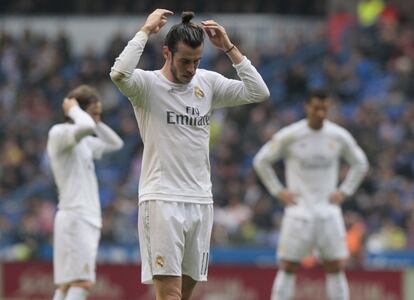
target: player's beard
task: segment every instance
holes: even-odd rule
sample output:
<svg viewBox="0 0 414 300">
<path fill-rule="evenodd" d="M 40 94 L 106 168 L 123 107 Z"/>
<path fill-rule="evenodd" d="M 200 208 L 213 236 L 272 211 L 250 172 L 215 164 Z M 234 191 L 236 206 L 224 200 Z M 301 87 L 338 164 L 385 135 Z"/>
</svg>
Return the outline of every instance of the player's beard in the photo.
<svg viewBox="0 0 414 300">
<path fill-rule="evenodd" d="M 191 80 L 192 79 L 188 80 L 182 79 L 179 78 L 177 68 L 174 66 L 173 61 L 174 60 L 171 60 L 170 67 L 171 73 L 175 81 L 180 84 L 186 84 L 190 82 Z"/>
</svg>

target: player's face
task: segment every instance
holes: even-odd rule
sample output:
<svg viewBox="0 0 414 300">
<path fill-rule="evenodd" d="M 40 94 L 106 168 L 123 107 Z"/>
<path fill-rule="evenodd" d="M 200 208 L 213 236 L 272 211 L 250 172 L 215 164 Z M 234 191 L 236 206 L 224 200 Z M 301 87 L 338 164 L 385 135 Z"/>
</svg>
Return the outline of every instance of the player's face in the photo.
<svg viewBox="0 0 414 300">
<path fill-rule="evenodd" d="M 99 122 L 101 119 L 102 109 L 102 105 L 100 101 L 92 103 L 87 107 L 86 112 L 91 115 L 91 117 L 96 121 L 94 122 Z"/>
<path fill-rule="evenodd" d="M 327 115 L 329 110 L 330 102 L 328 99 L 323 100 L 316 98 L 314 98 L 310 100 L 312 101 L 307 102 L 305 106 L 305 109 L 308 121 L 309 126 L 314 129 L 319 129 L 323 126 L 323 122 Z"/>
<path fill-rule="evenodd" d="M 175 83 L 186 84 L 190 82 L 195 74 L 201 59 L 203 47 L 202 45 L 194 49 L 184 43 L 180 42 L 177 46 L 177 51 L 173 53 L 169 52 L 170 66 L 170 70 Z"/>
</svg>

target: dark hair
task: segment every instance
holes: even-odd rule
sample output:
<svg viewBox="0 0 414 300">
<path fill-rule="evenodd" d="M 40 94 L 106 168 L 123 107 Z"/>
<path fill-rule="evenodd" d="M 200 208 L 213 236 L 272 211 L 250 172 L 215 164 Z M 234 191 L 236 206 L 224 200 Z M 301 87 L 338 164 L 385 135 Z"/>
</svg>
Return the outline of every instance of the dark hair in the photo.
<svg viewBox="0 0 414 300">
<path fill-rule="evenodd" d="M 181 18 L 182 22 L 171 27 L 165 38 L 164 43 L 172 53 L 177 52 L 177 45 L 180 41 L 194 49 L 198 47 L 203 44 L 204 40 L 204 31 L 202 27 L 190 21 L 196 15 L 192 12 L 183 12 Z"/>
<path fill-rule="evenodd" d="M 86 110 L 90 104 L 95 103 L 100 101 L 100 98 L 98 93 L 95 88 L 92 87 L 84 84 L 77 87 L 71 90 L 66 96 L 66 98 L 75 98 L 78 102 L 81 109 Z"/>
<path fill-rule="evenodd" d="M 314 89 L 309 91 L 308 93 L 308 97 L 306 98 L 306 102 L 308 103 L 313 100 L 312 99 L 316 98 L 320 100 L 324 101 L 329 99 L 329 93 L 324 89 L 320 88 L 318 89 Z"/>
</svg>

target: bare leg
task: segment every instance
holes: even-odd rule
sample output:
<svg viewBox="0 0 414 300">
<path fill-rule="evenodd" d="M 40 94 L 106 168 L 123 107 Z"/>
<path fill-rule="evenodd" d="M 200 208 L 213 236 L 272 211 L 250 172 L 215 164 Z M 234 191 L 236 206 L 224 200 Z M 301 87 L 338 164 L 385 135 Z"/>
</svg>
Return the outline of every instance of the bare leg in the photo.
<svg viewBox="0 0 414 300">
<path fill-rule="evenodd" d="M 347 280 L 344 271 L 343 272 L 344 266 L 344 261 L 340 260 L 336 260 L 332 261 L 324 261 L 324 267 L 327 273 L 327 278 L 326 287 L 328 298 L 330 300 L 349 300 L 349 289 Z"/>
<path fill-rule="evenodd" d="M 90 281 L 80 280 L 81 281 L 77 281 L 70 283 L 65 299 L 66 300 L 83 300 L 87 299 L 88 296 L 91 289 L 94 283 Z"/>
<path fill-rule="evenodd" d="M 293 299 L 294 294 L 295 278 L 295 274 L 299 266 L 299 262 L 294 262 L 282 260 L 279 265 L 279 270 L 277 274 L 273 285 L 272 290 L 271 300 L 289 300 Z"/>
<path fill-rule="evenodd" d="M 182 281 L 181 277 L 175 276 L 164 276 L 156 275 L 153 279 L 156 291 L 156 300 L 182 300 L 182 291 L 181 293 L 182 285 Z"/>
<path fill-rule="evenodd" d="M 197 283 L 198 282 L 194 280 L 190 277 L 186 275 L 183 275 L 182 278 L 182 290 L 181 288 L 182 294 L 182 300 L 189 300 L 192 293 Z"/>
</svg>

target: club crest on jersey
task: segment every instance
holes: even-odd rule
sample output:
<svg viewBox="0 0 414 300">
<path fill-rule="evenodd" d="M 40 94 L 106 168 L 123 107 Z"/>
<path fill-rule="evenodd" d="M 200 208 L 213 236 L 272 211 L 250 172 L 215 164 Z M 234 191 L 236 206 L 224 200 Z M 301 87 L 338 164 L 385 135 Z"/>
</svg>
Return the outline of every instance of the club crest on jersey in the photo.
<svg viewBox="0 0 414 300">
<path fill-rule="evenodd" d="M 196 97 L 201 99 L 204 98 L 204 93 L 197 85 L 194 89 L 194 92 Z"/>
</svg>

